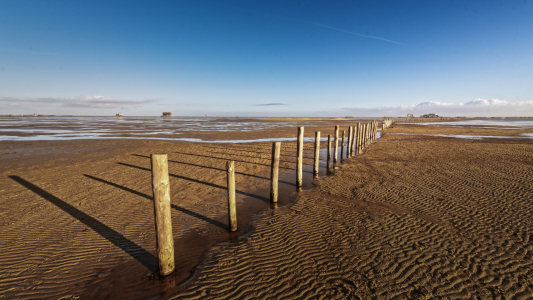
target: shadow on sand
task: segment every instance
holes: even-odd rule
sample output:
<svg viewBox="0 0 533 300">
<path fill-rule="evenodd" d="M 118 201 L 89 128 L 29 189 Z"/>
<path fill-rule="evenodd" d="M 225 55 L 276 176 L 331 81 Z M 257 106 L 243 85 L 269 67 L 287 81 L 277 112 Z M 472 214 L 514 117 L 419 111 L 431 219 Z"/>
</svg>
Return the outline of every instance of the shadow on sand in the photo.
<svg viewBox="0 0 533 300">
<path fill-rule="evenodd" d="M 195 212 L 181 207 L 171 203 L 171 207 L 176 210 L 197 218 L 226 230 L 228 230 L 229 226 L 225 224 Z M 153 201 L 153 197 L 126 187 L 95 177 L 87 174 L 82 174 L 91 179 L 113 186 L 126 191 L 140 196 Z"/>
<path fill-rule="evenodd" d="M 18 176 L 9 176 L 10 178 L 61 209 L 84 224 L 121 249 L 142 264 L 153 273 L 158 273 L 158 259 L 153 255 L 118 232 L 107 226 L 103 223 L 94 218 L 46 191 L 35 185 L 25 180 Z"/>
</svg>

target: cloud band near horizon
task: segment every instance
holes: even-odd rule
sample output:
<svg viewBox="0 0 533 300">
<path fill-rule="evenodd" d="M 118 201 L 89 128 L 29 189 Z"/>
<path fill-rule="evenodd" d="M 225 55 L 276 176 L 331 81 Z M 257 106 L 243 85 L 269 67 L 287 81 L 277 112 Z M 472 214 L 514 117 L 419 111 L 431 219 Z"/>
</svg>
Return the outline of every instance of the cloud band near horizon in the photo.
<svg viewBox="0 0 533 300">
<path fill-rule="evenodd" d="M 373 108 L 365 108 L 349 107 L 343 109 L 356 113 L 356 116 L 382 116 L 401 117 L 411 113 L 417 116 L 430 113 L 435 113 L 441 116 L 446 116 L 453 117 L 457 116 L 476 117 L 491 117 L 520 116 L 533 116 L 533 100 L 512 102 L 504 100 L 492 99 L 477 99 L 464 103 L 421 102 L 423 103 L 410 105 L 388 106 Z"/>
</svg>

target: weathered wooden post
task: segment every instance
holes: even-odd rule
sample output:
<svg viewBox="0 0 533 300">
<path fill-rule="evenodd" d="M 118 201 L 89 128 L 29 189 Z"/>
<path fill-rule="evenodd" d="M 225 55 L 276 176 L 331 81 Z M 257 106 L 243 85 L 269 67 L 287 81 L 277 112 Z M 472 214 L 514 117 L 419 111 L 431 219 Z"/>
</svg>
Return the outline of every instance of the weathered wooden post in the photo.
<svg viewBox="0 0 533 300">
<path fill-rule="evenodd" d="M 355 143 L 357 135 L 356 134 L 356 126 L 353 126 L 353 130 L 352 132 L 353 136 L 351 140 L 350 150 L 351 148 L 351 154 L 349 155 L 355 156 L 355 148 L 356 143 Z"/>
<path fill-rule="evenodd" d="M 314 166 L 313 173 L 314 177 L 317 177 L 318 175 L 319 169 L 319 165 L 320 145 L 320 132 L 315 132 L 315 136 L 314 155 Z"/>
<path fill-rule="evenodd" d="M 337 125 L 335 125 L 335 138 L 334 159 L 334 160 L 335 165 L 338 161 L 338 143 L 339 137 L 338 139 L 339 131 L 339 126 Z"/>
<path fill-rule="evenodd" d="M 376 142 L 377 138 L 378 126 L 378 122 L 375 120 L 374 119 L 373 130 L 374 134 L 373 135 L 374 142 Z"/>
<path fill-rule="evenodd" d="M 367 145 L 370 145 L 370 130 L 371 128 L 370 123 L 367 123 L 366 126 L 366 141 Z"/>
<path fill-rule="evenodd" d="M 331 145 L 332 147 L 331 135 L 328 135 L 328 141 L 327 158 L 327 170 L 329 171 L 331 167 Z"/>
<path fill-rule="evenodd" d="M 361 154 L 361 124 L 362 123 L 358 122 L 357 127 L 357 138 L 356 149 L 356 153 L 357 155 Z"/>
<path fill-rule="evenodd" d="M 156 232 L 156 241 L 160 275 L 165 276 L 170 274 L 175 270 L 174 255 L 174 243 L 172 231 L 172 226 L 170 200 L 170 191 L 167 154 L 151 154 L 152 187 L 154 208 Z"/>
<path fill-rule="evenodd" d="M 374 135 L 375 125 L 373 120 L 371 123 L 371 136 L 370 141 L 372 144 L 375 140 L 374 141 L 375 136 Z"/>
<path fill-rule="evenodd" d="M 279 170 L 280 156 L 280 152 L 281 142 L 274 142 L 272 146 L 272 151 L 271 174 L 271 183 L 270 200 L 274 203 L 278 201 L 278 180 Z"/>
<path fill-rule="evenodd" d="M 362 124 L 362 141 L 363 149 L 366 148 L 366 124 Z"/>
<path fill-rule="evenodd" d="M 235 167 L 234 161 L 227 161 L 226 165 L 227 173 L 227 181 L 228 203 L 229 215 L 230 231 L 237 231 L 237 216 L 236 209 L 235 186 Z"/>
<path fill-rule="evenodd" d="M 352 138 L 352 133 L 353 129 L 351 125 L 349 128 L 348 139 L 347 152 L 346 157 L 349 158 L 351 157 L 351 147 L 350 149 L 352 141 L 353 136 Z"/>
<path fill-rule="evenodd" d="M 374 130 L 374 134 L 375 132 L 374 137 L 375 141 L 377 141 L 378 135 L 378 121 L 375 121 Z"/>
<path fill-rule="evenodd" d="M 344 160 L 344 154 L 345 138 L 345 132 L 343 129 L 342 134 L 341 155 L 340 154 L 341 161 Z"/>
<path fill-rule="evenodd" d="M 369 144 L 369 129 L 370 127 L 368 122 L 366 125 L 365 123 L 365 135 L 364 133 L 365 139 L 365 146 L 368 146 Z"/>
<path fill-rule="evenodd" d="M 302 168 L 303 158 L 303 143 L 304 131 L 304 127 L 298 127 L 298 131 L 297 150 L 297 173 L 296 186 L 301 188 L 302 184 L 302 178 L 303 172 Z"/>
<path fill-rule="evenodd" d="M 371 124 L 370 138 L 370 142 L 373 143 L 374 141 L 374 121 L 372 121 Z"/>
</svg>

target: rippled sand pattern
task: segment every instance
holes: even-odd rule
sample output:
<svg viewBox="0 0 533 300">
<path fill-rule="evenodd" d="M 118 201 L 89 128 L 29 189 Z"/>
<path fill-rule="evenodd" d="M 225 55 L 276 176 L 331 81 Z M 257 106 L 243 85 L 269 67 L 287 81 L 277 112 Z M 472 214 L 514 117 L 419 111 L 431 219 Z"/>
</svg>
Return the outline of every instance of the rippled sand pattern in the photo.
<svg viewBox="0 0 533 300">
<path fill-rule="evenodd" d="M 269 212 L 257 227 L 257 231 L 246 240 L 234 246 L 212 250 L 197 279 L 183 290 L 175 299 L 532 299 L 533 292 L 533 143 L 521 140 L 487 140 L 479 141 L 436 138 L 394 140 L 393 136 L 386 136 L 367 149 L 363 155 L 352 159 L 332 176 L 318 181 L 319 191 L 302 193 L 297 204 L 289 208 Z"/>
<path fill-rule="evenodd" d="M 151 188 L 150 153 L 168 153 L 172 206 L 173 230 L 176 246 L 177 282 L 187 278 L 204 251 L 209 237 L 215 237 L 223 241 L 228 239 L 227 224 L 226 175 L 225 164 L 228 159 L 236 159 L 237 205 L 256 206 L 263 209 L 268 207 L 268 199 L 252 192 L 269 184 L 270 156 L 270 144 L 212 145 L 161 142 L 149 143 L 126 154 L 119 149 L 126 149 L 129 142 L 116 140 L 113 144 L 102 142 L 117 149 L 118 155 L 92 161 L 56 161 L 49 163 L 54 167 L 38 168 L 16 168 L 4 170 L 0 184 L 0 299 L 146 299 L 163 293 L 166 288 L 157 277 L 157 266 L 153 209 Z M 292 172 L 295 166 L 295 145 L 287 143 L 282 147 L 281 172 Z"/>
</svg>

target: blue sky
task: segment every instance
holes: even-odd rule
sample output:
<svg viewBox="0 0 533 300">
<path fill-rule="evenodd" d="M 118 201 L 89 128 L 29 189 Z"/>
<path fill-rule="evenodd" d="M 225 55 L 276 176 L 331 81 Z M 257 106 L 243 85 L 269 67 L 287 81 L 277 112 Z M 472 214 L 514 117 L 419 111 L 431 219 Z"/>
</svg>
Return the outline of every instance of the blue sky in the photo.
<svg viewBox="0 0 533 300">
<path fill-rule="evenodd" d="M 511 1 L 164 1 L 0 1 L 0 114 L 35 113 L 89 115 L 111 115 L 119 111 L 127 115 L 160 115 L 163 110 L 179 116 L 351 116 L 374 116 L 434 113 L 449 115 L 533 115 L 533 0 Z"/>
</svg>

